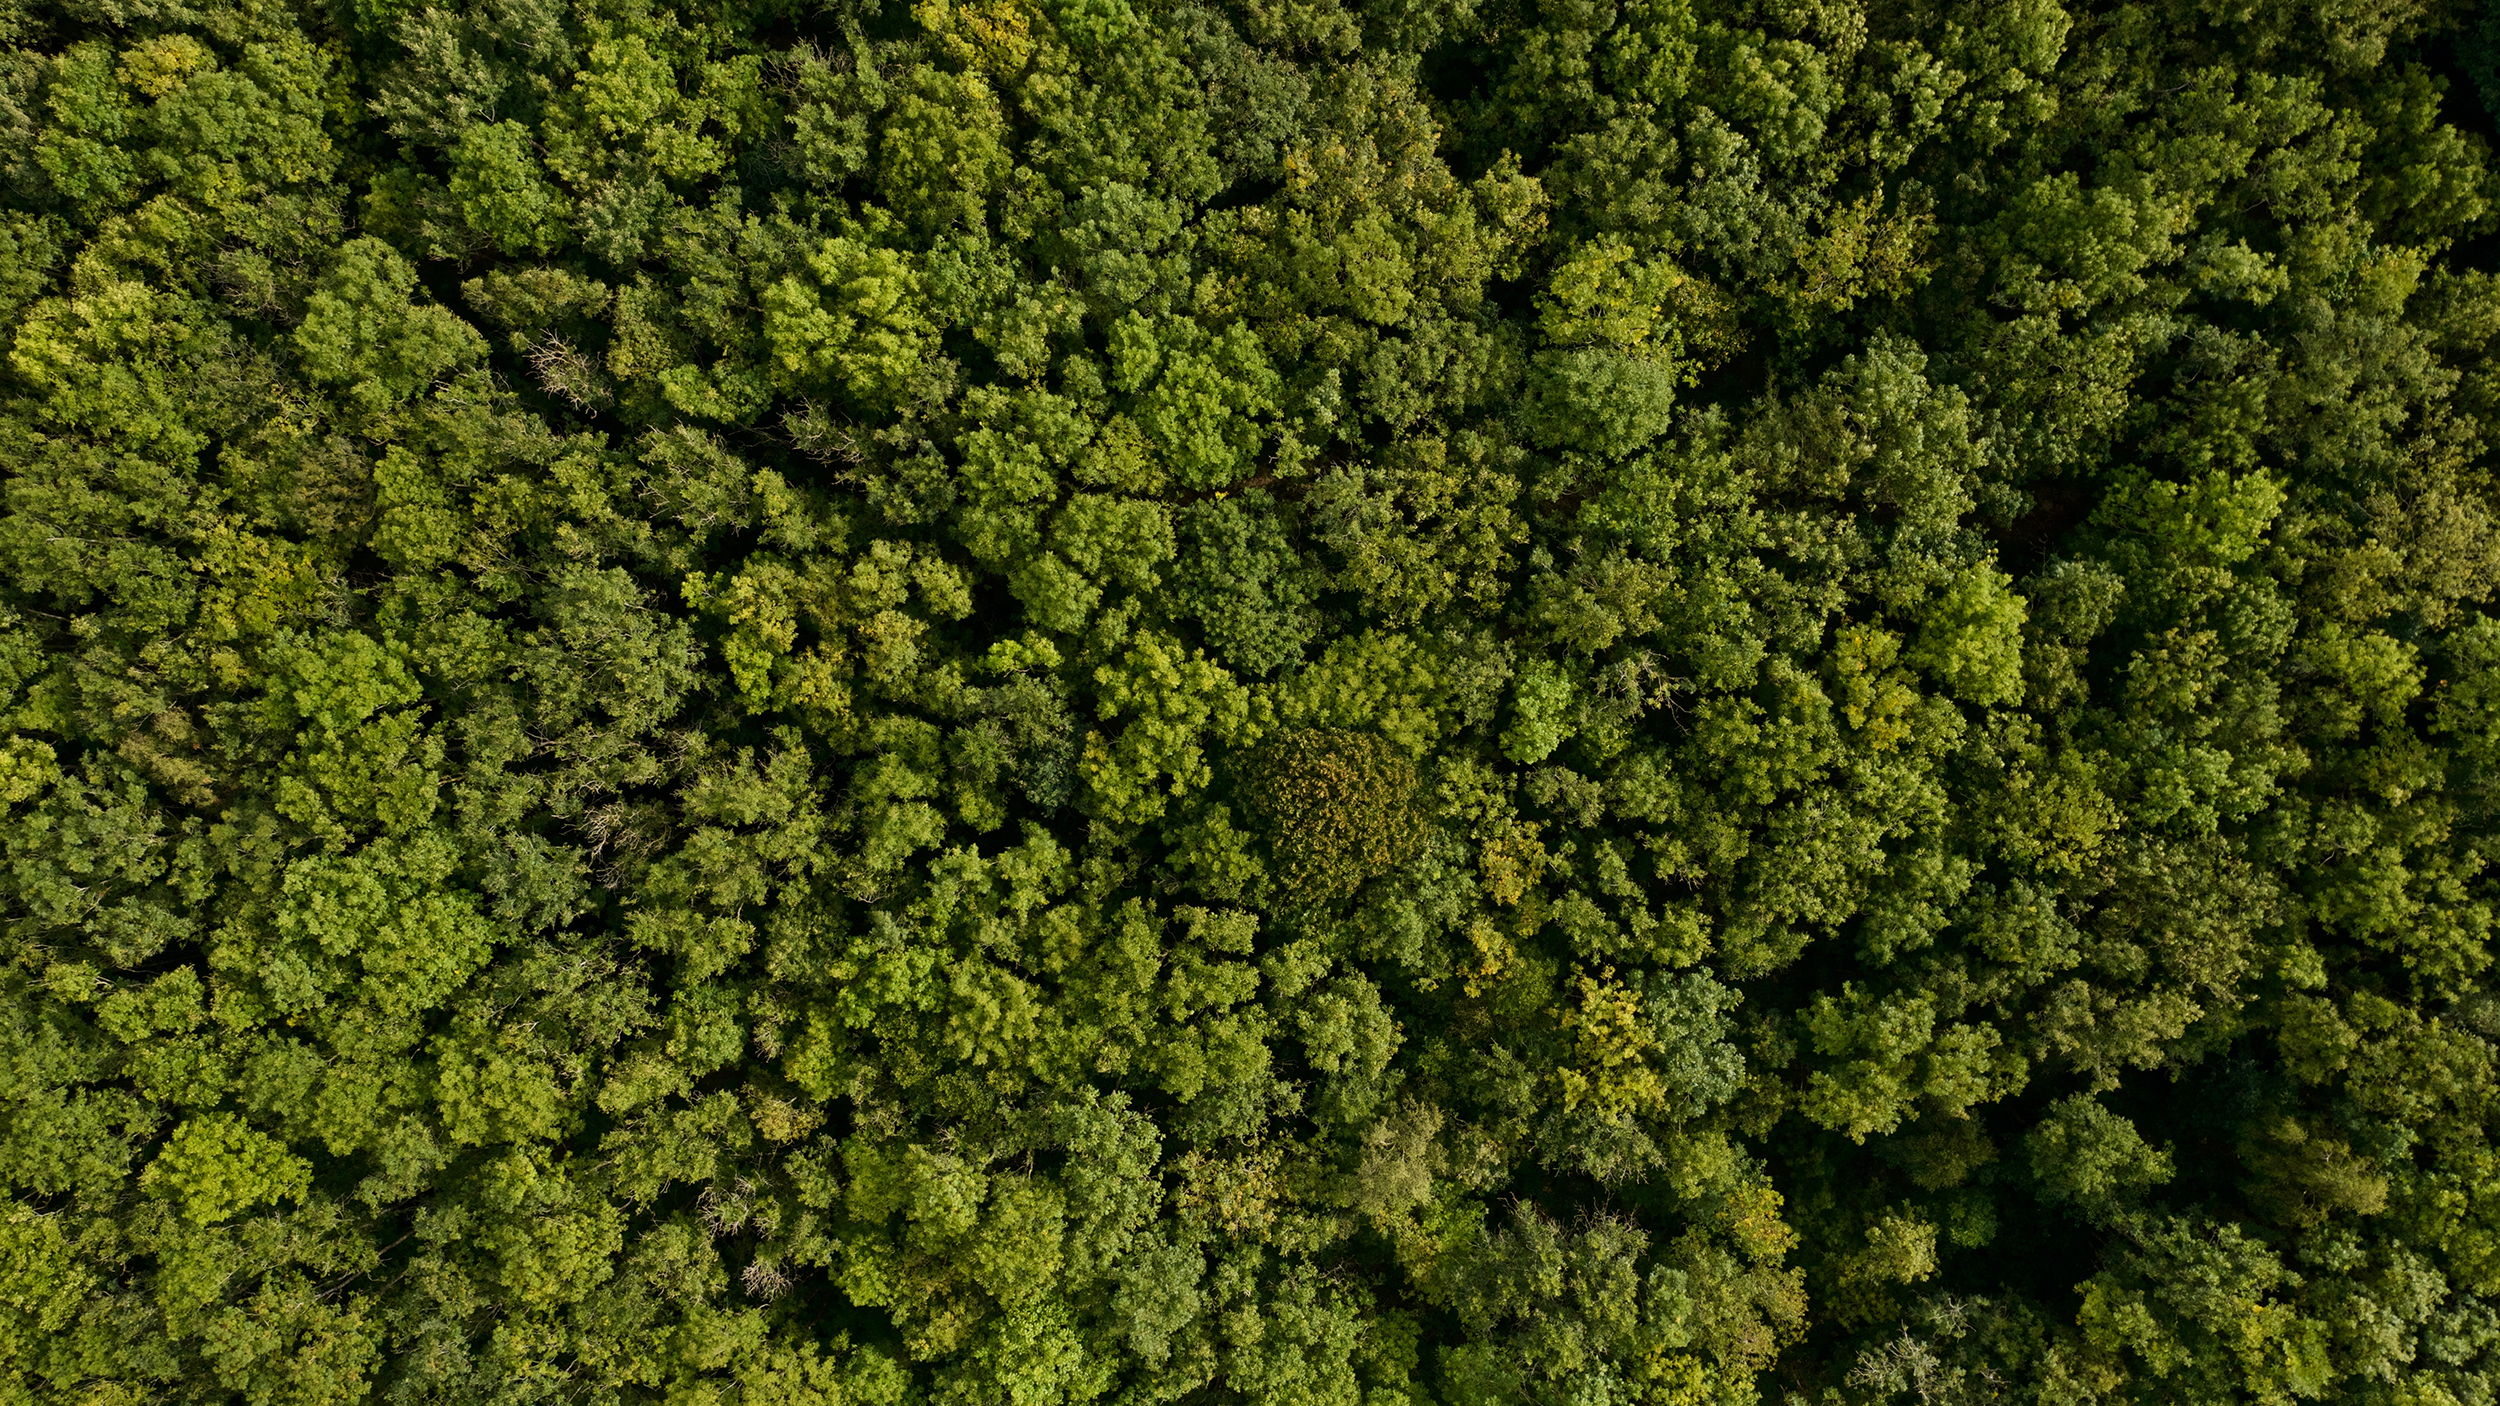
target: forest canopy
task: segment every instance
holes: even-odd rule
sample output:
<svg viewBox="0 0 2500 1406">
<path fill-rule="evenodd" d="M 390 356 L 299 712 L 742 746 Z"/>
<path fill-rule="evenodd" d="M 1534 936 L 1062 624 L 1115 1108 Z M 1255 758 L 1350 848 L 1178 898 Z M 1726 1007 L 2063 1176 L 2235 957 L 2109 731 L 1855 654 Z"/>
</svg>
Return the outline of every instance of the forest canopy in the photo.
<svg viewBox="0 0 2500 1406">
<path fill-rule="evenodd" d="M 0 0 L 0 1403 L 649 1403 L 673 1406 L 2289 1406 L 2500 1406 L 2500 209 L 2500 15 L 2449 0 Z"/>
</svg>

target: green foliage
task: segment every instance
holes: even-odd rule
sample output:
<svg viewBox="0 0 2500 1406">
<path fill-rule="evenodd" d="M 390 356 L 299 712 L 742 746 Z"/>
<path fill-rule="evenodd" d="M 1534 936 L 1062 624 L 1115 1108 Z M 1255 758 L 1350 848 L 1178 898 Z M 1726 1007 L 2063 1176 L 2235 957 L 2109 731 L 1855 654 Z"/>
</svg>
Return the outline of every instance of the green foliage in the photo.
<svg viewBox="0 0 2500 1406">
<path fill-rule="evenodd" d="M 479 357 L 484 347 L 476 332 L 442 307 L 413 303 L 418 277 L 406 259 L 383 242 L 366 237 L 342 245 L 330 272 L 306 296 L 303 320 L 294 333 L 306 376 L 315 383 L 344 387 L 353 398 L 374 409 L 412 397 L 445 372 Z"/>
<path fill-rule="evenodd" d="M 0 22 L 0 1400 L 1473 1406 L 2291 1403 L 2486 1406 L 2500 1396 L 2500 1013 L 2491 957 L 2500 835 L 2500 328 L 2490 132 L 2500 25 L 2468 5 L 2103 2 L 919 0 L 918 4 L 17 2 Z"/>
<path fill-rule="evenodd" d="M 1277 734 L 1263 741 L 1247 765 L 1242 791 L 1251 811 L 1269 828 L 1278 863 L 1275 873 L 1289 905 L 1317 905 L 1348 897 L 1364 882 L 1413 861 L 1423 841 L 1425 817 L 1419 806 L 1420 782 L 1411 758 L 1386 739 L 1372 734 L 1306 727 Z"/>
<path fill-rule="evenodd" d="M 2019 697 L 2021 686 L 2020 640 L 2028 609 L 2008 578 L 1984 563 L 1952 581 L 1926 609 L 1916 637 L 1903 658 L 1931 676 L 1952 696 L 1976 705 L 2012 703 Z"/>
<path fill-rule="evenodd" d="M 917 275 L 903 254 L 836 236 L 806 258 L 815 286 L 798 276 L 785 277 L 763 291 L 763 333 L 772 350 L 777 378 L 788 388 L 803 390 L 820 384 L 838 388 L 868 408 L 885 409 L 911 388 L 935 330 L 919 308 Z"/>
<path fill-rule="evenodd" d="M 1513 761 L 1528 765 L 1546 760 L 1570 734 L 1570 719 L 1573 691 L 1570 678 L 1551 662 L 1539 660 L 1522 669 L 1513 682 L 1512 721 L 1502 735 L 1502 751 Z"/>
<path fill-rule="evenodd" d="M 530 148 L 528 130 L 513 121 L 468 126 L 453 150 L 449 191 L 470 228 L 490 234 L 505 254 L 548 253 L 564 239 L 563 198 L 546 180 Z"/>
<path fill-rule="evenodd" d="M 2112 1215 L 2125 1195 L 2170 1181 L 2175 1173 L 2171 1157 L 2146 1145 L 2133 1124 L 2082 1094 L 2059 1101 L 2027 1137 L 2027 1151 L 2045 1203 L 2069 1205 L 2097 1218 Z"/>
<path fill-rule="evenodd" d="M 161 1151 L 142 1175 L 142 1186 L 177 1203 L 191 1220 L 203 1223 L 221 1221 L 266 1202 L 299 1197 L 309 1188 L 309 1163 L 288 1153 L 283 1143 L 249 1127 L 233 1114 L 214 1114 L 185 1121 L 167 1138 Z"/>
</svg>

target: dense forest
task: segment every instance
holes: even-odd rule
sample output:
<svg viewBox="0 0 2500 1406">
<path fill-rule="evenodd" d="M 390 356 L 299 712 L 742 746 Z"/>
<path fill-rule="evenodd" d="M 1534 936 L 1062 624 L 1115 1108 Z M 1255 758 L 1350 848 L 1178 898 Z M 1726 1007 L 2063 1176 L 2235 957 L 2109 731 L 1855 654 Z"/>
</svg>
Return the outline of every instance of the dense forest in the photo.
<svg viewBox="0 0 2500 1406">
<path fill-rule="evenodd" d="M 0 1403 L 662 1403 L 672 1406 L 1777 1406 L 2500 1403 L 2500 242 L 2500 16 L 2454 0 L 516 0 L 0 0 Z"/>
</svg>

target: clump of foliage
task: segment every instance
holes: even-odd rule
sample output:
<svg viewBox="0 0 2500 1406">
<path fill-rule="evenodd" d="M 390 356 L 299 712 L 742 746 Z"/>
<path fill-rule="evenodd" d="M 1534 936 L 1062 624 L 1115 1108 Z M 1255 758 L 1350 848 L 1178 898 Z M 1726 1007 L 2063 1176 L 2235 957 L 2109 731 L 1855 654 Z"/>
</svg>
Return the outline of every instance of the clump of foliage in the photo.
<svg viewBox="0 0 2500 1406">
<path fill-rule="evenodd" d="M 1418 857 L 1427 821 L 1419 805 L 1419 779 L 1411 758 L 1380 735 L 1307 727 L 1272 736 L 1261 743 L 1247 767 L 1243 798 L 1270 831 L 1278 866 L 1276 879 L 1293 905 L 1315 905 L 1351 897 L 1364 881 L 1386 874 Z"/>
<path fill-rule="evenodd" d="M 2500 1398 L 2500 610 L 2500 284 L 2492 267 L 2500 23 L 2445 0 L 0 0 L 0 1399 L 30 1401 L 1439 1406 L 2295 1403 L 2486 1406 Z"/>
</svg>

